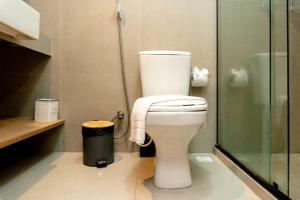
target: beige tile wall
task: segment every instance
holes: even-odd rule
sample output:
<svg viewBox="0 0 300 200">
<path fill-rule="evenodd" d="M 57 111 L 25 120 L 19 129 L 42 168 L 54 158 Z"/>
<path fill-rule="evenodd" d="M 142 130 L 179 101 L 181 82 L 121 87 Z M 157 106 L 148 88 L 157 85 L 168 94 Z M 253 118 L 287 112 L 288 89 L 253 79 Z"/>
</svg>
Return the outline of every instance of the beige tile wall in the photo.
<svg viewBox="0 0 300 200">
<path fill-rule="evenodd" d="M 62 3 L 62 64 L 63 84 L 62 88 L 63 116 L 66 120 L 65 145 L 67 151 L 76 151 L 81 150 L 81 140 L 80 125 L 83 121 L 91 119 L 111 119 L 117 110 L 125 110 L 125 106 L 121 78 L 117 25 L 115 10 L 116 6 L 114 1 L 109 2 L 98 0 L 83 1 L 65 0 Z M 210 0 L 201 0 L 185 1 L 181 0 L 171 1 L 126 0 L 122 1 L 126 16 L 126 24 L 123 31 L 124 37 L 125 60 L 128 74 L 130 100 L 132 104 L 136 98 L 141 96 L 137 55 L 139 50 L 147 50 L 162 49 L 191 51 L 193 55 L 193 64 L 207 66 L 212 74 L 209 89 L 195 89 L 195 94 L 207 97 L 210 105 L 209 125 L 205 132 L 194 139 L 190 150 L 195 152 L 204 151 L 210 151 L 215 143 L 216 134 L 215 125 L 215 96 L 216 92 L 215 75 L 215 2 Z M 132 146 L 123 140 L 117 144 L 117 151 L 125 151 Z"/>
<path fill-rule="evenodd" d="M 41 27 L 43 32 L 53 40 L 53 57 L 47 62 L 51 67 L 45 69 L 51 73 L 48 78 L 49 96 L 60 99 L 61 105 L 61 115 L 66 121 L 64 129 L 64 151 L 82 151 L 81 123 L 87 120 L 99 119 L 110 120 L 119 109 L 125 111 L 124 95 L 122 86 L 116 13 L 116 1 L 98 0 L 30 0 L 31 5 L 41 12 Z M 204 132 L 194 138 L 190 150 L 194 152 L 211 152 L 216 140 L 216 71 L 216 6 L 214 0 L 153 0 L 122 0 L 122 6 L 126 14 L 126 24 L 123 30 L 125 55 L 126 71 L 128 75 L 129 93 L 131 106 L 135 99 L 141 96 L 141 89 L 137 55 L 140 50 L 147 50 L 162 49 L 191 51 L 193 55 L 193 65 L 207 66 L 211 73 L 210 83 L 207 89 L 193 89 L 192 94 L 202 96 L 208 99 L 209 105 L 209 112 L 208 125 Z M 133 145 L 126 140 L 116 141 L 116 151 L 128 151 L 132 150 Z"/>
<path fill-rule="evenodd" d="M 80 151 L 82 147 L 81 140 L 81 123 L 87 120 L 99 119 L 106 120 L 111 120 L 118 110 L 125 111 L 125 105 L 120 64 L 118 33 L 116 15 L 116 5 L 115 1 L 96 0 L 83 1 L 79 0 L 64 0 L 62 3 L 62 78 L 63 82 L 62 86 L 63 116 L 66 120 L 65 143 L 66 151 Z M 124 32 L 125 58 L 127 70 L 129 86 L 129 94 L 132 103 L 140 94 L 140 90 L 137 54 L 138 50 L 138 25 L 137 21 L 138 1 L 123 1 L 126 12 L 127 22 Z M 121 141 L 116 141 L 116 151 L 126 151 L 131 150 L 132 145 L 125 139 Z"/>
</svg>

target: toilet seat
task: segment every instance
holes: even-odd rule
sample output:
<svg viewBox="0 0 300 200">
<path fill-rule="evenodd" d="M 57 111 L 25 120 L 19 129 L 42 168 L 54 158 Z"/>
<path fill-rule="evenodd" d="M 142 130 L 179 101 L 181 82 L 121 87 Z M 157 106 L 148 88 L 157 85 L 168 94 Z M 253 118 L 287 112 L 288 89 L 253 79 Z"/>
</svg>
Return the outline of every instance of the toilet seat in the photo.
<svg viewBox="0 0 300 200">
<path fill-rule="evenodd" d="M 149 107 L 149 112 L 187 112 L 206 111 L 207 109 L 207 103 L 205 99 L 203 98 L 199 99 L 187 100 L 179 100 L 169 101 L 165 102 L 157 103 L 152 104 L 150 108 Z"/>
</svg>

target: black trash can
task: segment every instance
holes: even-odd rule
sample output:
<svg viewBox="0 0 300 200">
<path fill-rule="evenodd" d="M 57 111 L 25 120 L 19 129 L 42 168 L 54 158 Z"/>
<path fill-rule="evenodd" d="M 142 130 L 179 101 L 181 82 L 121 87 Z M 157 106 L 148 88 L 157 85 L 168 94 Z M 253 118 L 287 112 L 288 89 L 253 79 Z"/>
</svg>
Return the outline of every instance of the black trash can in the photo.
<svg viewBox="0 0 300 200">
<path fill-rule="evenodd" d="M 83 146 L 83 163 L 88 166 L 99 167 L 103 167 L 114 162 L 114 123 L 107 121 L 89 121 L 82 124 Z"/>
</svg>

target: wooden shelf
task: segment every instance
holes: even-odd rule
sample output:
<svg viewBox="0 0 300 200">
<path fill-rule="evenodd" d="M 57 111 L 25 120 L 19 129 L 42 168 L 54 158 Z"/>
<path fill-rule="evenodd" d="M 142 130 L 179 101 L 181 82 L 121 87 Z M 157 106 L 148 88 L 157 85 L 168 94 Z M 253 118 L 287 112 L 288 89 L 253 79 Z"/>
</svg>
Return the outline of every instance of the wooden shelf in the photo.
<svg viewBox="0 0 300 200">
<path fill-rule="evenodd" d="M 42 34 L 40 34 L 40 38 L 37 40 L 17 40 L 11 37 L 4 34 L 0 33 L 0 40 L 7 42 L 11 45 L 19 46 L 45 55 L 50 56 L 52 55 L 52 43 L 50 39 L 44 35 Z"/>
<path fill-rule="evenodd" d="M 29 138 L 38 134 L 54 128 L 64 124 L 64 120 L 62 119 L 56 121 L 48 122 L 38 122 L 28 118 L 16 117 L 18 118 L 12 118 L 4 119 L 0 120 L 0 149 L 25 139 Z"/>
</svg>

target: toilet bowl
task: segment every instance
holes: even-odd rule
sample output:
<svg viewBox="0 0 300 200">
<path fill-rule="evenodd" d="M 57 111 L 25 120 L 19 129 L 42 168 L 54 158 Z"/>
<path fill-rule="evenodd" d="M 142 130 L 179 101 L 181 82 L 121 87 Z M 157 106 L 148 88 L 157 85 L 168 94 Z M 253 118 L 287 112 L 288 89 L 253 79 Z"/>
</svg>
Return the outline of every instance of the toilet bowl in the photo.
<svg viewBox="0 0 300 200">
<path fill-rule="evenodd" d="M 151 106 L 146 118 L 146 131 L 154 141 L 156 148 L 156 158 L 155 167 L 154 186 L 161 188 L 182 188 L 192 186 L 192 181 L 188 157 L 188 146 L 191 140 L 205 124 L 206 120 L 207 105 L 204 99 L 200 101 L 193 101 L 193 106 L 190 102 L 182 101 L 176 102 L 183 105 L 172 106 L 164 104 L 155 104 Z"/>
<path fill-rule="evenodd" d="M 153 103 L 149 109 L 146 118 L 145 125 L 145 129 L 147 133 L 154 141 L 156 148 L 156 158 L 155 165 L 154 186 L 161 188 L 182 188 L 191 186 L 192 182 L 188 157 L 188 146 L 191 140 L 206 123 L 207 103 L 204 98 L 186 98 L 181 100 L 177 99 L 158 103 Z M 191 53 L 178 51 L 143 51 L 139 53 L 142 90 L 144 97 L 164 95 L 180 95 L 187 96 L 189 92 L 191 67 Z"/>
</svg>

